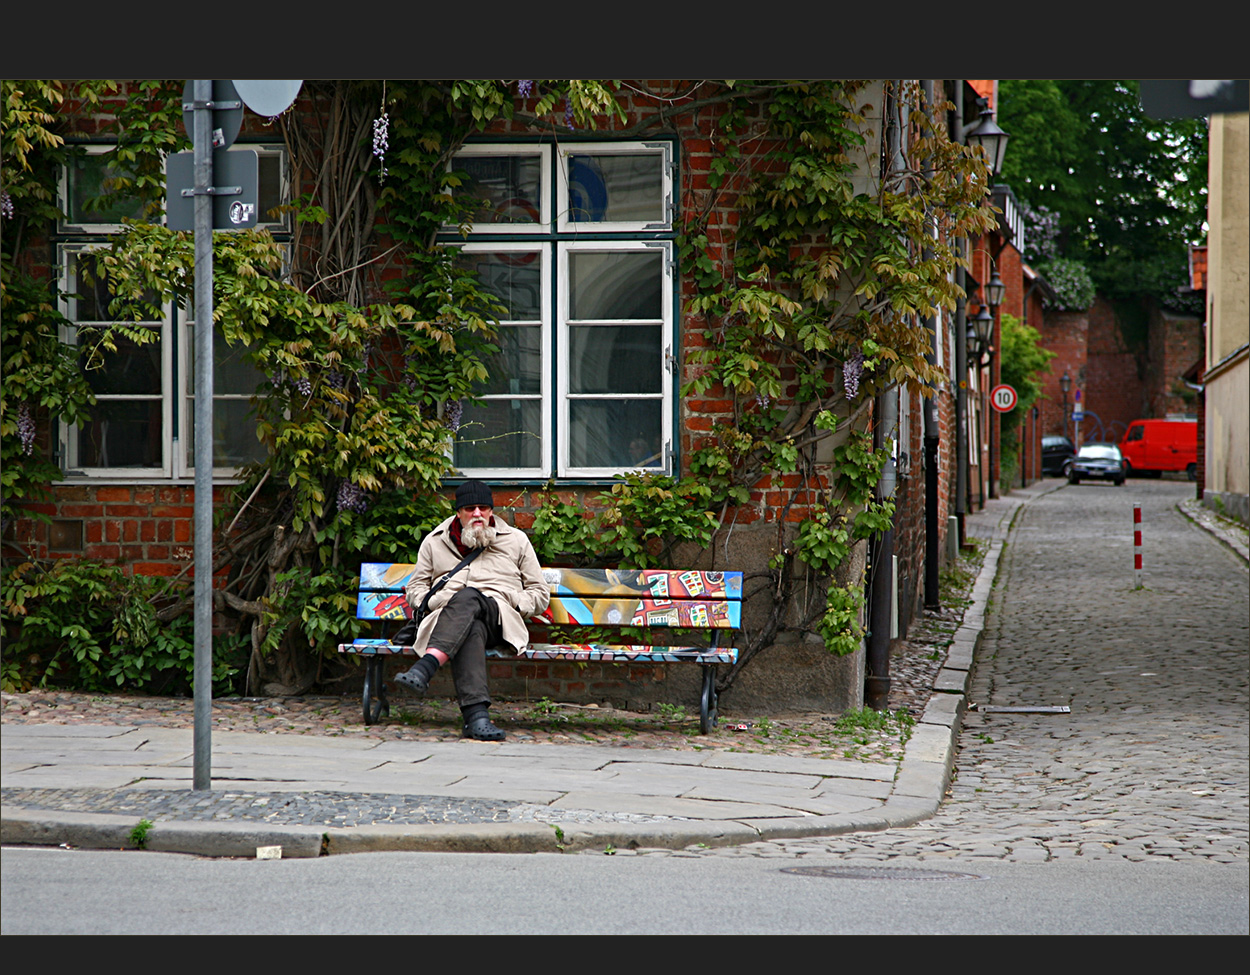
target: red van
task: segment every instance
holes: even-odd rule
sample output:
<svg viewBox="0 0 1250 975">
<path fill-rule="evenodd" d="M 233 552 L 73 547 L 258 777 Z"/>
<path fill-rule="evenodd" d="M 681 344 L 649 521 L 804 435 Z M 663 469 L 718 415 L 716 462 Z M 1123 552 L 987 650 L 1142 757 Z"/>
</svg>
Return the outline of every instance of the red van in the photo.
<svg viewBox="0 0 1250 975">
<path fill-rule="evenodd" d="M 1197 420 L 1139 419 L 1132 422 L 1118 445 L 1123 457 L 1129 475 L 1157 477 L 1164 471 L 1185 471 L 1190 481 L 1196 480 L 1197 468 Z"/>
</svg>

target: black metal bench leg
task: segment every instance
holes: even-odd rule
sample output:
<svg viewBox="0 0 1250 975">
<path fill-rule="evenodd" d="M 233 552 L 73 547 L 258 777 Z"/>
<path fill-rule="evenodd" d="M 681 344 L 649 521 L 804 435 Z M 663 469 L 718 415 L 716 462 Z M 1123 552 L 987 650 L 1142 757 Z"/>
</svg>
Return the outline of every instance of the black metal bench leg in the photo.
<svg viewBox="0 0 1250 975">
<path fill-rule="evenodd" d="M 700 704 L 700 729 L 702 734 L 707 734 L 717 725 L 717 693 L 715 687 L 716 666 L 711 664 L 702 664 L 702 686 Z"/>
<path fill-rule="evenodd" d="M 362 700 L 364 721 L 366 725 L 376 724 L 382 715 L 389 715 L 390 710 L 385 691 L 384 681 L 385 659 L 384 655 L 371 655 L 366 663 Z"/>
</svg>

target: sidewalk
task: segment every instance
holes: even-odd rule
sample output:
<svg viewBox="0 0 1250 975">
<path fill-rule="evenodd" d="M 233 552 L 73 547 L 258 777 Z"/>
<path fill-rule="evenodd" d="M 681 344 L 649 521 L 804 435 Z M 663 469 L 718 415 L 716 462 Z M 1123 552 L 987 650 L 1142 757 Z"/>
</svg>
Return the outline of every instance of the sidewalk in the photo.
<svg viewBox="0 0 1250 975">
<path fill-rule="evenodd" d="M 1051 478 L 987 503 L 985 510 L 965 516 L 966 535 L 988 541 L 985 559 L 961 623 L 900 761 L 862 762 L 743 753 L 722 749 L 683 751 L 569 744 L 382 741 L 321 736 L 215 731 L 212 737 L 212 790 L 192 791 L 193 733 L 188 729 L 110 725 L 4 724 L 0 750 L 3 792 L 0 808 L 0 842 L 88 848 L 135 848 L 132 833 L 141 820 L 150 820 L 145 849 L 211 856 L 254 857 L 260 847 L 280 847 L 283 858 L 391 850 L 522 852 L 727 846 L 764 840 L 911 826 L 936 812 L 949 784 L 974 655 L 977 651 L 1004 538 L 1017 508 L 1064 483 Z"/>
</svg>

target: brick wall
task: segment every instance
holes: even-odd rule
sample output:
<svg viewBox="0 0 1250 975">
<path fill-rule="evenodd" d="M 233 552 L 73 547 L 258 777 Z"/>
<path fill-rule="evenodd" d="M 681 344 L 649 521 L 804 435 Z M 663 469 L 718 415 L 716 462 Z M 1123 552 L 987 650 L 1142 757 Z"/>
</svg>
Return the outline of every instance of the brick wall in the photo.
<svg viewBox="0 0 1250 975">
<path fill-rule="evenodd" d="M 186 570 L 186 578 L 193 578 L 194 542 L 193 532 L 194 488 L 190 485 L 56 485 L 51 501 L 28 504 L 26 509 L 48 516 L 50 523 L 24 518 L 9 526 L 5 538 L 6 554 L 41 559 L 79 558 L 120 563 L 128 574 L 173 577 Z M 228 488 L 214 488 L 214 505 L 224 504 Z"/>
<path fill-rule="evenodd" d="M 1066 396 L 1067 407 L 1070 414 L 1074 401 L 1074 391 L 1085 386 L 1087 379 L 1087 345 L 1089 322 L 1087 312 L 1053 311 L 1046 314 L 1039 328 L 1042 346 L 1056 355 L 1051 361 L 1051 371 L 1044 379 L 1040 423 L 1043 435 L 1074 435 L 1072 423 L 1064 415 L 1065 397 L 1061 387 L 1061 377 L 1066 373 L 1071 377 L 1071 387 Z"/>
<path fill-rule="evenodd" d="M 1094 414 L 1082 427 L 1083 439 L 1118 441 L 1123 435 L 1131 421 L 1145 415 L 1148 409 L 1145 377 L 1149 349 L 1135 351 L 1129 348 L 1117 323 L 1112 306 L 1100 296 L 1088 312 L 1089 323 L 1087 356 L 1088 367 L 1085 397 L 1087 412 Z"/>
<path fill-rule="evenodd" d="M 1170 413 L 1197 413 L 1196 392 L 1185 386 L 1182 377 L 1204 354 L 1204 338 L 1201 321 L 1195 317 L 1177 315 L 1159 309 L 1151 316 L 1150 339 L 1154 380 L 1149 391 L 1151 416 L 1163 417 Z"/>
</svg>

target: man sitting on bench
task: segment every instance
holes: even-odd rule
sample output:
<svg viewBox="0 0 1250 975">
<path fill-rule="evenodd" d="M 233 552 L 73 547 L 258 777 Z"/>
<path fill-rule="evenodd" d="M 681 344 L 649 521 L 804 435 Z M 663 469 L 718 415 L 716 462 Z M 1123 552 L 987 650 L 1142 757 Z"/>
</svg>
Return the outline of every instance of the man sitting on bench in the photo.
<svg viewBox="0 0 1250 975">
<path fill-rule="evenodd" d="M 422 695 L 438 667 L 449 660 L 464 723 L 463 737 L 486 741 L 502 741 L 506 734 L 489 719 L 490 700 L 485 650 L 492 646 L 509 646 L 516 652 L 528 644 L 529 636 L 525 620 L 546 610 L 551 595 L 530 540 L 523 532 L 493 518 L 493 496 L 488 486 L 474 479 L 460 484 L 455 495 L 456 514 L 427 534 L 420 547 L 414 575 L 406 589 L 407 602 L 419 611 L 433 588 L 413 644 L 420 657 L 414 666 L 396 676 L 396 682 Z"/>
</svg>

